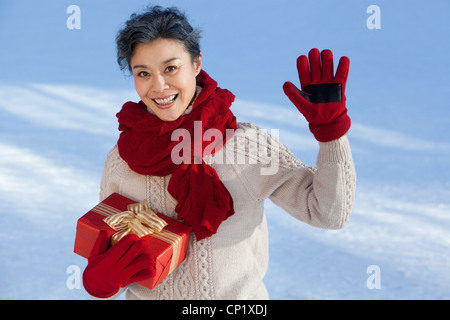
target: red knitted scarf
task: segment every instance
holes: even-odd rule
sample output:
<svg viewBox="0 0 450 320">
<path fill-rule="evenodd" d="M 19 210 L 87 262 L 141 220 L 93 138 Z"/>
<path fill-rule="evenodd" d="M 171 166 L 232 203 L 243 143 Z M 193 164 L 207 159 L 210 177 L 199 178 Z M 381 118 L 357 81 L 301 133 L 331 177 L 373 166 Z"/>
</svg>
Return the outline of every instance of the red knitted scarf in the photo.
<svg viewBox="0 0 450 320">
<path fill-rule="evenodd" d="M 229 136 L 225 134 L 227 129 L 236 129 L 236 119 L 230 109 L 234 96 L 231 92 L 217 87 L 217 82 L 211 78 L 203 70 L 197 77 L 197 85 L 203 87 L 195 101 L 189 114 L 182 115 L 179 119 L 169 122 L 163 121 L 148 111 L 142 100 L 138 103 L 130 102 L 125 103 L 118 115 L 120 136 L 118 142 L 119 155 L 125 160 L 132 170 L 140 174 L 159 176 L 172 175 L 169 182 L 168 191 L 178 202 L 175 210 L 178 214 L 177 218 L 192 226 L 197 239 L 200 240 L 215 234 L 221 222 L 234 214 L 233 199 L 213 168 L 205 163 L 201 157 L 195 157 L 201 148 L 201 155 L 211 154 L 219 150 Z M 219 146 L 211 147 L 211 141 L 204 141 L 203 134 L 207 129 L 218 129 L 223 135 Z M 190 152 L 185 152 L 185 148 L 181 149 L 183 162 L 178 164 L 173 161 L 172 156 L 173 148 L 180 150 L 180 142 L 184 145 L 190 141 Z M 178 129 L 185 129 L 180 131 L 188 134 L 183 136 L 183 140 L 172 141 L 172 133 Z"/>
</svg>

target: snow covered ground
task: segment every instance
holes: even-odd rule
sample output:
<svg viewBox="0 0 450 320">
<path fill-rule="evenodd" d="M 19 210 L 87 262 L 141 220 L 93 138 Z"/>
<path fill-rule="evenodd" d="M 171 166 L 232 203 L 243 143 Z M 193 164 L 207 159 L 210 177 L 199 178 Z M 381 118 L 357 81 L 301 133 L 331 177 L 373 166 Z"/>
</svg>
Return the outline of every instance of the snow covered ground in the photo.
<svg viewBox="0 0 450 320">
<path fill-rule="evenodd" d="M 272 299 L 450 299 L 450 204 L 449 171 L 445 166 L 450 154 L 450 137 L 440 143 L 356 122 L 349 134 L 358 174 L 358 185 L 353 217 L 345 229 L 336 231 L 317 229 L 296 221 L 269 201 L 266 208 L 270 232 L 270 265 L 265 281 Z M 2 83 L 0 87 L 0 110 L 2 133 L 0 140 L 0 210 L 1 214 L 0 249 L 0 297 L 8 299 L 87 299 L 82 287 L 78 288 L 77 271 L 83 271 L 86 261 L 72 252 L 77 218 L 97 203 L 99 183 L 104 157 L 117 138 L 115 111 L 125 100 L 136 98 L 133 91 L 107 90 L 84 86 L 37 84 L 10 85 Z M 318 148 L 298 110 L 288 104 L 278 106 L 238 100 L 233 108 L 240 121 L 252 121 L 268 129 L 280 129 L 280 137 L 298 157 L 308 164 L 314 164 Z M 381 286 L 370 289 L 375 283 Z"/>
</svg>

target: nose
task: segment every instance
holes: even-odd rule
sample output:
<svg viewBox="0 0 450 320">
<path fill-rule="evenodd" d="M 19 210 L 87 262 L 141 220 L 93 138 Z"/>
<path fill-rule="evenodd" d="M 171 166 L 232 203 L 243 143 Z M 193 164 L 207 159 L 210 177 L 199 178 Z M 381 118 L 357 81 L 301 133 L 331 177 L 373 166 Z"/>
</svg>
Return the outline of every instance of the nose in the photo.
<svg viewBox="0 0 450 320">
<path fill-rule="evenodd" d="M 163 92 L 168 87 L 165 80 L 164 76 L 157 74 L 152 79 L 152 91 L 158 93 Z"/>
</svg>

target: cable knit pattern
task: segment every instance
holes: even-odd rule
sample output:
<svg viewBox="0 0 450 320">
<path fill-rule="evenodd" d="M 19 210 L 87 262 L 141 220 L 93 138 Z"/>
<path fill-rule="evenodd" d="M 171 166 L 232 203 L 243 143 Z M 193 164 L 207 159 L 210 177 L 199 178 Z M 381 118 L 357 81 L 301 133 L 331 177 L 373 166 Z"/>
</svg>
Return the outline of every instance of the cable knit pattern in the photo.
<svg viewBox="0 0 450 320">
<path fill-rule="evenodd" d="M 333 229 L 341 228 L 347 223 L 351 213 L 354 199 L 356 176 L 350 149 L 346 136 L 330 142 L 321 143 L 316 168 L 307 166 L 298 159 L 276 138 L 267 132 L 250 123 L 239 123 L 235 134 L 219 152 L 204 157 L 205 162 L 214 168 L 233 198 L 236 213 L 220 225 L 217 234 L 198 242 L 193 234 L 185 261 L 154 289 L 150 290 L 137 284 L 128 285 L 127 299 L 267 299 L 268 295 L 262 280 L 267 270 L 268 262 L 268 233 L 264 208 L 264 200 L 269 199 L 296 218 L 317 227 Z M 147 200 L 154 209 L 174 218 L 178 215 L 175 211 L 176 201 L 166 190 L 170 176 L 164 177 L 145 176 L 134 173 L 120 157 L 116 145 L 107 156 L 101 184 L 100 201 L 115 191 L 136 201 Z"/>
</svg>

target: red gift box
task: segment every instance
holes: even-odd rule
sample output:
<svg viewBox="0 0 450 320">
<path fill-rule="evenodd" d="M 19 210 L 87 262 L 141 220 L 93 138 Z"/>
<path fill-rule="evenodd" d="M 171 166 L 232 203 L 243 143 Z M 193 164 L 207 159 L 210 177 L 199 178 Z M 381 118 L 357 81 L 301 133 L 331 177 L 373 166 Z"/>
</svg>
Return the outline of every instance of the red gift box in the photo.
<svg viewBox="0 0 450 320">
<path fill-rule="evenodd" d="M 192 228 L 181 222 L 166 216 L 160 213 L 154 212 L 158 217 L 162 219 L 161 223 L 165 224 L 163 229 L 141 237 L 149 242 L 148 252 L 154 255 L 156 259 L 156 277 L 138 282 L 138 283 L 150 289 L 152 289 L 166 277 L 184 260 L 189 244 Z M 115 217 L 130 213 L 129 208 L 142 205 L 117 193 L 113 193 L 103 201 L 93 208 L 78 220 L 77 225 L 74 252 L 86 258 L 88 258 L 100 231 L 104 229 L 109 230 L 113 239 L 119 235 L 119 238 L 129 232 L 139 234 L 129 230 L 118 230 L 108 225 L 104 220 L 108 217 L 107 221 Z M 115 239 L 112 243 L 119 240 Z"/>
</svg>

